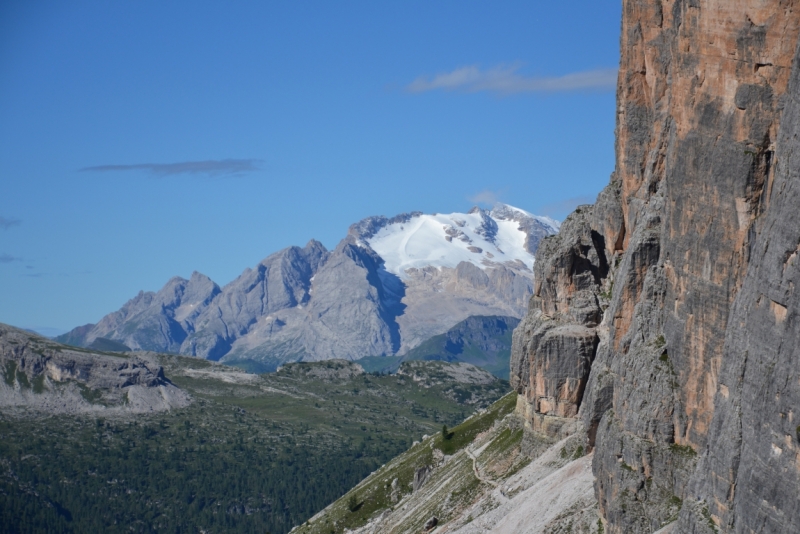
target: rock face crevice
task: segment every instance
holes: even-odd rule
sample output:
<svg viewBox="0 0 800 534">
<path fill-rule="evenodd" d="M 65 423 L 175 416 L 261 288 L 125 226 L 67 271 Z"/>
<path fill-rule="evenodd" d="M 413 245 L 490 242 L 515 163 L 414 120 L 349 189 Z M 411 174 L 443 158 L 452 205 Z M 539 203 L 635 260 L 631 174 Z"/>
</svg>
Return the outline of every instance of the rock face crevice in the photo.
<svg viewBox="0 0 800 534">
<path fill-rule="evenodd" d="M 800 224 L 792 213 L 800 207 L 797 132 L 800 122 L 797 44 L 800 25 L 799 2 L 742 0 L 738 2 L 629 0 L 623 2 L 615 172 L 593 208 L 582 207 L 563 224 L 561 236 L 544 239 L 537 253 L 535 289 L 528 314 L 515 332 L 511 379 L 521 396 L 518 406 L 535 429 L 548 433 L 582 429 L 588 446 L 594 450 L 593 471 L 600 510 L 607 532 L 652 532 L 678 520 L 676 532 L 792 532 L 799 522 L 800 457 L 797 412 L 800 398 L 796 281 Z M 576 331 L 593 332 L 598 342 L 590 352 L 574 341 Z M 581 380 L 585 385 L 581 395 L 574 395 Z"/>
</svg>

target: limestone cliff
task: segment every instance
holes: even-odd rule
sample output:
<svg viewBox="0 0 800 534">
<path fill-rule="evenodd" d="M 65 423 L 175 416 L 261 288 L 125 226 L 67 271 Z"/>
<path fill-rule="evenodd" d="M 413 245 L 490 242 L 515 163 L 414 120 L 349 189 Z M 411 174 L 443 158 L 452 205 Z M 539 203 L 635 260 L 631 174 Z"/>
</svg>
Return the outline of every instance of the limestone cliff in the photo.
<svg viewBox="0 0 800 534">
<path fill-rule="evenodd" d="M 521 396 L 517 406 L 533 429 L 554 435 L 582 429 L 592 453 L 596 495 L 607 533 L 653 532 L 669 524 L 677 532 L 794 532 L 799 522 L 800 456 L 797 412 L 800 398 L 797 310 L 800 302 L 794 291 L 798 268 L 800 186 L 797 131 L 800 126 L 798 44 L 800 5 L 792 1 L 624 0 L 617 105 L 616 170 L 594 207 L 582 207 L 565 222 L 558 237 L 544 239 L 537 254 L 535 288 L 528 315 L 515 332 L 511 380 Z"/>
<path fill-rule="evenodd" d="M 16 414 L 24 417 L 43 413 L 48 415 L 88 413 L 110 415 L 158 412 L 186 406 L 191 402 L 190 396 L 167 379 L 160 364 L 152 353 L 131 354 L 107 353 L 70 347 L 0 323 L 0 410 L 5 414 Z"/>
</svg>

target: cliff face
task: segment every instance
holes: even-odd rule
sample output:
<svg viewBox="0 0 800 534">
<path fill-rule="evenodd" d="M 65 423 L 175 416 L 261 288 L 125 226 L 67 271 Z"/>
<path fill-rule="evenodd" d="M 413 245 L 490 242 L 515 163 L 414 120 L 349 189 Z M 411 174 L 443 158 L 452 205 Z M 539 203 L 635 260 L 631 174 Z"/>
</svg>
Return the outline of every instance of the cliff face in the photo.
<svg viewBox="0 0 800 534">
<path fill-rule="evenodd" d="M 25 417 L 38 414 L 50 415 L 91 413 L 111 416 L 166 411 L 187 406 L 191 401 L 190 396 L 165 378 L 162 368 L 150 354 L 110 354 L 61 345 L 39 336 L 0 323 L 0 409 L 4 414 Z"/>
<path fill-rule="evenodd" d="M 593 453 L 596 496 L 608 532 L 651 532 L 677 520 L 675 532 L 791 532 L 800 521 L 796 498 L 800 483 L 797 410 L 800 395 L 797 309 L 800 303 L 794 292 L 800 241 L 797 138 L 800 122 L 797 44 L 800 27 L 800 4 L 791 1 L 624 0 L 622 28 L 615 173 L 593 208 L 583 207 L 563 224 L 561 236 L 544 240 L 537 254 L 537 283 L 528 316 L 515 333 L 511 380 L 520 394 L 519 407 L 534 428 L 551 434 L 582 427 Z"/>
</svg>

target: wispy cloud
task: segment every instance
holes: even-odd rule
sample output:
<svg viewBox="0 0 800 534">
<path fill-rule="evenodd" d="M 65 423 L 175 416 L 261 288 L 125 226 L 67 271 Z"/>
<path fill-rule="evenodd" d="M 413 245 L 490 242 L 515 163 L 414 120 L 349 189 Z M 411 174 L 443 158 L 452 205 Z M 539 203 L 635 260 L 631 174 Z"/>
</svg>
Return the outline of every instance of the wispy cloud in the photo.
<svg viewBox="0 0 800 534">
<path fill-rule="evenodd" d="M 0 216 L 0 228 L 6 230 L 12 227 L 20 225 L 21 221 L 19 219 L 11 218 Z"/>
<path fill-rule="evenodd" d="M 526 76 L 518 72 L 521 65 L 517 63 L 509 65 L 500 65 L 483 71 L 477 66 L 467 66 L 456 69 L 450 72 L 440 73 L 433 76 L 421 76 L 405 87 L 411 93 L 419 93 L 437 90 L 471 92 L 487 91 L 506 95 L 515 93 L 534 92 L 599 91 L 615 90 L 617 78 L 617 69 L 601 69 L 577 72 L 555 77 L 546 77 Z"/>
<path fill-rule="evenodd" d="M 92 271 L 86 270 L 84 271 L 62 272 L 49 272 L 21 273 L 20 276 L 32 278 L 55 277 L 59 277 L 66 278 L 74 276 L 81 275 L 92 274 Z"/>
<path fill-rule="evenodd" d="M 596 198 L 589 195 L 579 195 L 581 196 L 572 197 L 542 206 L 538 211 L 540 214 L 555 217 L 564 217 L 574 210 L 578 205 L 594 203 L 595 199 Z"/>
<path fill-rule="evenodd" d="M 9 263 L 17 261 L 22 261 L 22 258 L 16 257 L 6 253 L 0 253 L 0 263 Z"/>
<path fill-rule="evenodd" d="M 484 190 L 480 192 L 470 197 L 469 196 L 469 201 L 473 202 L 477 204 L 482 204 L 486 205 L 493 206 L 500 201 L 500 196 L 504 193 L 501 191 Z"/>
<path fill-rule="evenodd" d="M 144 163 L 140 164 L 121 164 L 92 166 L 78 169 L 82 172 L 100 172 L 133 171 L 139 170 L 146 171 L 159 176 L 170 176 L 183 174 L 219 176 L 226 175 L 235 175 L 257 171 L 259 167 L 260 160 L 252 159 L 225 159 L 221 160 L 191 161 L 163 164 Z"/>
</svg>

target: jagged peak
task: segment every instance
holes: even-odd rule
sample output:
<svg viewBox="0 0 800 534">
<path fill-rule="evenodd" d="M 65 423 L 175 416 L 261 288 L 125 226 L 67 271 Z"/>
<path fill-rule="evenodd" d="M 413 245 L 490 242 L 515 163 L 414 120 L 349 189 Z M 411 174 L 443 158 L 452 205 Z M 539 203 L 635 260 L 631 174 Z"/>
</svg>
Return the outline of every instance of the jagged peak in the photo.
<svg viewBox="0 0 800 534">
<path fill-rule="evenodd" d="M 426 268 L 430 266 L 454 268 L 461 262 L 469 262 L 482 269 L 496 265 L 505 265 L 513 268 L 521 262 L 529 273 L 532 268 L 535 249 L 542 237 L 557 232 L 558 223 L 548 218 L 538 218 L 511 206 L 499 205 L 497 213 L 475 206 L 466 213 L 434 214 L 423 214 L 419 212 L 405 213 L 389 219 L 385 217 L 369 217 L 352 226 L 348 235 L 356 240 L 359 245 L 372 249 L 384 260 L 387 271 L 403 278 L 407 269 Z"/>
<path fill-rule="evenodd" d="M 324 252 L 328 252 L 327 248 L 319 241 L 313 238 L 307 242 L 307 244 L 302 248 L 307 251 L 316 250 L 320 250 Z"/>
<path fill-rule="evenodd" d="M 402 213 L 390 218 L 383 216 L 373 216 L 367 217 L 350 226 L 348 230 L 348 235 L 352 235 L 357 239 L 362 241 L 371 238 L 381 229 L 388 225 L 407 222 L 413 218 L 422 216 L 424 212 L 418 211 L 411 211 L 413 212 Z"/>
<path fill-rule="evenodd" d="M 555 232 L 560 230 L 561 222 L 546 216 L 535 215 L 527 211 L 505 203 L 496 203 L 490 212 L 491 216 L 496 219 L 520 222 L 535 221 L 543 225 L 548 226 Z"/>
<path fill-rule="evenodd" d="M 196 271 L 193 271 L 190 277 L 189 282 L 198 281 L 213 281 L 208 276 L 195 270 Z"/>
</svg>

